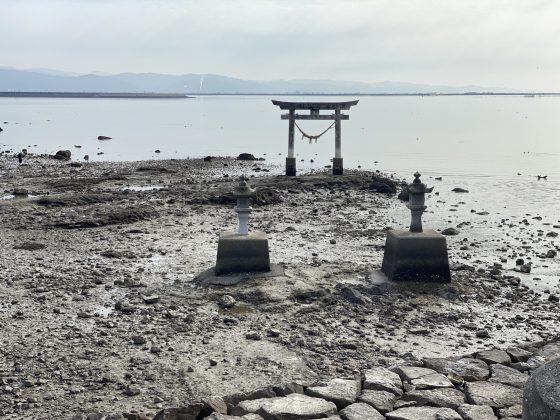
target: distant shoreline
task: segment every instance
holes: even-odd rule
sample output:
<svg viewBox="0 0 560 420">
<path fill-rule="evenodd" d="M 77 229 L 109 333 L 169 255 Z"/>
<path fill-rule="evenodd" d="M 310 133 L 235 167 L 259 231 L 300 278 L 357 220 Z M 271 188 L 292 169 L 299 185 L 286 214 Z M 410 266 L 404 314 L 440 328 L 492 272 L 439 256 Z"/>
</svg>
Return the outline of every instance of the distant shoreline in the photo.
<svg viewBox="0 0 560 420">
<path fill-rule="evenodd" d="M 173 93 L 129 93 L 117 92 L 113 93 L 97 92 L 0 92 L 0 97 L 21 98 L 91 98 L 140 99 L 181 99 L 192 98 L 185 94 Z"/>
<path fill-rule="evenodd" d="M 429 92 L 423 93 L 318 93 L 210 93 L 198 93 L 194 92 L 186 93 L 137 93 L 115 92 L 0 92 L 0 97 L 7 98 L 92 98 L 117 99 L 191 99 L 197 96 L 342 96 L 406 96 L 417 96 L 421 97 L 428 96 L 518 96 L 531 98 L 536 97 L 555 97 L 560 96 L 560 92 L 505 92 L 501 93 L 495 92 L 480 92 L 446 93 Z"/>
</svg>

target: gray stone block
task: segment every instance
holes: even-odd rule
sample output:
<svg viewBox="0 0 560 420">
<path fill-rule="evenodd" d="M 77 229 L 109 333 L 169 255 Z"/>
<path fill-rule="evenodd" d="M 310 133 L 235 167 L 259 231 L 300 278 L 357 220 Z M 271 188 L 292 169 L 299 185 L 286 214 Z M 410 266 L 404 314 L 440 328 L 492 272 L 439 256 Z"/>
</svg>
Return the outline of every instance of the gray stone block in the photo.
<svg viewBox="0 0 560 420">
<path fill-rule="evenodd" d="M 456 412 L 450 408 L 432 407 L 409 407 L 405 408 L 402 408 L 386 414 L 386 420 L 438 420 L 442 419 L 449 420 L 462 420 L 461 416 Z"/>
<path fill-rule="evenodd" d="M 310 387 L 305 390 L 306 394 L 312 397 L 321 398 L 334 403 L 340 411 L 341 410 L 356 401 L 361 392 L 361 382 L 356 380 L 334 379 L 329 381 L 327 385 Z"/>
<path fill-rule="evenodd" d="M 383 420 L 386 418 L 374 408 L 366 403 L 354 403 L 341 410 L 340 414 L 343 420 Z"/>
<path fill-rule="evenodd" d="M 447 282 L 451 281 L 446 241 L 444 236 L 433 230 L 426 230 L 422 232 L 413 232 L 402 230 L 388 230 L 387 235 L 384 256 L 381 270 L 386 274 L 389 279 L 396 281 L 416 281 Z"/>
<path fill-rule="evenodd" d="M 291 394 L 285 397 L 266 398 L 249 401 L 242 401 L 232 410 L 232 414 L 237 415 L 243 415 L 252 413 L 256 413 L 267 419 L 309 419 L 326 418 L 337 413 L 337 409 L 335 404 L 319 398 L 315 398 L 299 394 Z"/>
<path fill-rule="evenodd" d="M 490 406 L 484 405 L 477 405 L 463 404 L 457 408 L 457 412 L 462 416 L 464 420 L 499 420 L 494 414 L 493 410 Z"/>
<path fill-rule="evenodd" d="M 296 158 L 294 157 L 295 158 L 286 157 L 286 176 L 296 176 Z"/>
<path fill-rule="evenodd" d="M 522 391 L 517 388 L 499 383 L 487 382 L 467 382 L 465 385 L 465 394 L 469 403 L 477 405 L 488 405 L 494 409 L 498 409 L 512 406 L 518 404 L 522 401 Z"/>
<path fill-rule="evenodd" d="M 560 380 L 560 359 L 557 359 L 547 364 L 546 364 L 535 370 L 526 384 L 524 389 L 523 398 L 523 419 L 528 420 L 547 419 L 556 420 L 560 419 L 560 388 L 558 384 Z"/>
<path fill-rule="evenodd" d="M 343 175 L 343 158 L 335 158 L 337 157 L 333 158 L 333 175 Z"/>
<path fill-rule="evenodd" d="M 267 236 L 262 232 L 251 232 L 247 235 L 240 235 L 235 232 L 221 232 L 219 238 L 217 258 L 215 274 L 220 275 L 232 273 L 263 272 L 270 272 L 270 262 Z"/>
</svg>

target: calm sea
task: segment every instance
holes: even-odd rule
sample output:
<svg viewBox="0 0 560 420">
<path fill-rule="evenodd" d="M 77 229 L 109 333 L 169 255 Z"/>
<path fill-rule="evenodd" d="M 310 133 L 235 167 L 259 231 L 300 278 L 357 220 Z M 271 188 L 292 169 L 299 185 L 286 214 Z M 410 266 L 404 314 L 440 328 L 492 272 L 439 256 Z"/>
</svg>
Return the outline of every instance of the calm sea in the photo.
<svg viewBox="0 0 560 420">
<path fill-rule="evenodd" d="M 507 176 L 547 174 L 551 178 L 560 176 L 560 141 L 560 97 L 506 97 L 490 96 L 460 97 L 433 97 L 359 97 L 359 104 L 350 110 L 350 120 L 342 123 L 343 156 L 347 167 L 379 167 L 386 170 L 429 172 L 470 176 Z M 92 160 L 139 160 L 155 158 L 178 158 L 211 155 L 235 155 L 247 152 L 281 162 L 287 150 L 287 121 L 280 120 L 280 110 L 271 104 L 269 96 L 213 96 L 179 100 L 116 99 L 52 99 L 0 98 L 0 123 L 4 130 L 0 136 L 0 147 L 16 150 L 27 147 L 31 152 L 52 153 L 61 148 L 72 150 L 79 160 L 87 153 Z M 296 129 L 296 151 L 300 159 L 314 159 L 318 167 L 328 163 L 334 154 L 334 130 L 328 131 L 315 145 L 301 140 Z M 331 124 L 327 121 L 300 121 L 301 128 L 310 134 L 318 134 Z M 355 99 L 347 97 L 282 97 L 281 100 L 308 101 L 341 101 Z M 104 142 L 96 140 L 98 135 L 111 136 L 113 140 Z"/>
<path fill-rule="evenodd" d="M 436 228 L 453 226 L 465 221 L 473 222 L 461 234 L 486 240 L 490 258 L 495 261 L 497 255 L 491 251 L 506 243 L 521 247 L 527 238 L 544 251 L 556 245 L 556 240 L 543 235 L 560 223 L 560 97 L 430 96 L 426 97 L 282 97 L 277 99 L 289 101 L 342 101 L 359 99 L 359 104 L 349 111 L 350 120 L 342 122 L 342 151 L 345 167 L 389 171 L 411 180 L 413 172 L 420 171 L 426 183 L 435 185 L 438 196 L 432 195 L 427 203 L 430 207 L 425 216 L 426 223 Z M 236 156 L 242 152 L 249 152 L 270 162 L 283 164 L 287 149 L 288 122 L 280 119 L 281 111 L 272 104 L 269 96 L 212 96 L 187 99 L 50 99 L 0 98 L 0 149 L 17 151 L 24 148 L 37 153 L 53 153 L 60 149 L 71 149 L 74 160 L 81 160 L 87 153 L 92 161 L 118 161 L 213 156 Z M 310 144 L 296 131 L 296 150 L 299 168 L 323 168 L 334 155 L 334 130 L 330 130 L 315 143 Z M 544 261 L 534 272 L 549 277 L 560 276 L 560 266 L 557 259 Z M 300 121 L 301 128 L 310 134 L 318 134 L 330 125 L 330 121 Z M 405 206 L 398 204 L 394 208 L 395 224 L 406 224 L 409 214 Z M 528 228 L 515 229 L 516 241 L 508 237 L 507 224 L 522 226 L 525 218 L 532 222 Z M 459 195 L 450 191 L 455 187 L 467 188 L 471 193 Z M 112 137 L 110 141 L 97 141 L 99 134 Z M 549 180 L 538 180 L 536 175 L 547 175 Z"/>
</svg>

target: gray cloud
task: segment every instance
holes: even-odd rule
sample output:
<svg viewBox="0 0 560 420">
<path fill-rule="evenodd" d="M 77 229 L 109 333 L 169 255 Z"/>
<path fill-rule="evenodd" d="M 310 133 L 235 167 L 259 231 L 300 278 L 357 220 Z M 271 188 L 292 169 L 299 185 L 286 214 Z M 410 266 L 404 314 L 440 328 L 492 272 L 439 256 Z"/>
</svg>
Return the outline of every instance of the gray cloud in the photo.
<svg viewBox="0 0 560 420">
<path fill-rule="evenodd" d="M 3 0 L 0 22 L 0 53 L 3 65 L 21 68 L 48 67 L 80 72 L 97 71 L 115 72 L 216 73 L 251 79 L 296 78 L 346 79 L 367 81 L 396 80 L 437 84 L 471 84 L 539 89 L 560 90 L 560 3 L 552 1 L 506 0 L 306 0 L 48 0 Z"/>
</svg>

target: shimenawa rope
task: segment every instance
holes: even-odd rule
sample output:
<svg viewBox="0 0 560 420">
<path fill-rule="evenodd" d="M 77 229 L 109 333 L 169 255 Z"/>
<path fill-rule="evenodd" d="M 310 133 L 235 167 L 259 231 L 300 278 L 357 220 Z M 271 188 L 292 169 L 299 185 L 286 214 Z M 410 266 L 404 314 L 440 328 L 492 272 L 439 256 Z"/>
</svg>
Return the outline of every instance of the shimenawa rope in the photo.
<svg viewBox="0 0 560 420">
<path fill-rule="evenodd" d="M 319 134 L 317 135 L 310 135 L 304 132 L 294 120 L 295 127 L 296 126 L 302 135 L 302 139 L 307 138 L 309 139 L 309 143 L 310 145 L 314 139 L 317 144 L 317 140 L 328 131 L 335 125 L 335 121 L 325 130 Z"/>
</svg>

